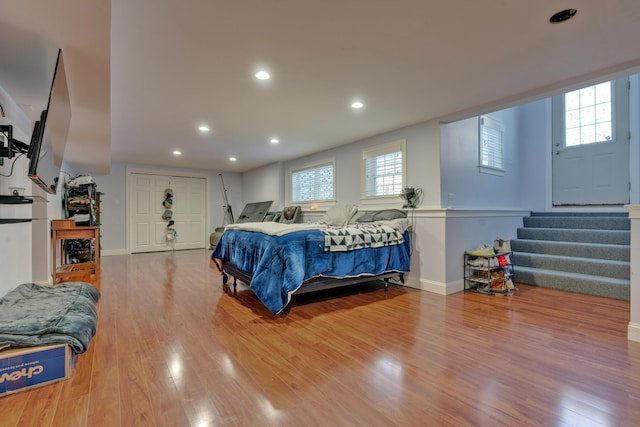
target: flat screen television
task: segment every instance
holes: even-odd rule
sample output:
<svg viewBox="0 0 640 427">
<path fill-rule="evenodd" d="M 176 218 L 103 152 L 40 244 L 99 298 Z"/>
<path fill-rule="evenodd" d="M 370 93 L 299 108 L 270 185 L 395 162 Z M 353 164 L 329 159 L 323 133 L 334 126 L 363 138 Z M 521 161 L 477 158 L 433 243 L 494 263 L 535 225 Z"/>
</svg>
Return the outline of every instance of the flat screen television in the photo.
<svg viewBox="0 0 640 427">
<path fill-rule="evenodd" d="M 56 194 L 59 178 L 61 171 L 71 118 L 71 113 L 68 88 L 62 53 L 59 48 L 46 110 L 41 113 L 40 120 L 36 121 L 27 154 L 29 161 L 28 177 L 47 193 Z"/>
</svg>

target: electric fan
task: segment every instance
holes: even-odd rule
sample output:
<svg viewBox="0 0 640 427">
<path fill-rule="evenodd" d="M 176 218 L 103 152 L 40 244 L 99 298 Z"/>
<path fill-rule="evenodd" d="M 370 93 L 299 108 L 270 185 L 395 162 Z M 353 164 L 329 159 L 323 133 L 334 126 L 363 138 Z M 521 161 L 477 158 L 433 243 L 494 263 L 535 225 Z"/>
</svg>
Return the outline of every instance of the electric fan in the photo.
<svg viewBox="0 0 640 427">
<path fill-rule="evenodd" d="M 416 207 L 415 203 L 417 196 L 415 189 L 412 187 L 406 187 L 400 195 L 401 198 L 406 202 L 403 206 L 403 208 L 412 208 L 412 209 Z"/>
</svg>

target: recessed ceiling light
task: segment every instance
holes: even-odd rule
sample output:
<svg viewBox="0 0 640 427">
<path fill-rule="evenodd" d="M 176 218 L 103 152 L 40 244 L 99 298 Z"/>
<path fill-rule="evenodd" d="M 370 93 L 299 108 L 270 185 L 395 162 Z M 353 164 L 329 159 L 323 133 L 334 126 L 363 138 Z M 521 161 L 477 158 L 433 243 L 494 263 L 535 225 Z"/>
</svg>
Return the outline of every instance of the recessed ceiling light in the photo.
<svg viewBox="0 0 640 427">
<path fill-rule="evenodd" d="M 237 161 L 237 158 L 235 157 L 231 157 L 230 156 L 229 161 L 233 162 Z"/>
<path fill-rule="evenodd" d="M 183 153 L 182 152 L 178 150 L 174 150 L 173 153 L 174 155 L 179 156 Z"/>
<path fill-rule="evenodd" d="M 260 80 L 268 80 L 270 79 L 270 75 L 267 71 L 261 70 L 262 71 L 258 71 L 255 75 L 256 78 Z"/>
<path fill-rule="evenodd" d="M 279 140 L 276 138 L 271 138 L 270 141 L 270 143 L 275 144 L 279 143 Z"/>
<path fill-rule="evenodd" d="M 351 105 L 352 108 L 357 109 L 363 108 L 364 104 L 360 101 L 354 101 Z"/>
<path fill-rule="evenodd" d="M 577 13 L 577 9 L 565 9 L 553 15 L 549 20 L 552 23 L 558 23 L 566 21 L 570 19 Z"/>
<path fill-rule="evenodd" d="M 210 128 L 209 127 L 205 125 L 200 125 L 202 126 L 199 126 L 198 130 L 204 133 L 210 131 Z"/>
</svg>

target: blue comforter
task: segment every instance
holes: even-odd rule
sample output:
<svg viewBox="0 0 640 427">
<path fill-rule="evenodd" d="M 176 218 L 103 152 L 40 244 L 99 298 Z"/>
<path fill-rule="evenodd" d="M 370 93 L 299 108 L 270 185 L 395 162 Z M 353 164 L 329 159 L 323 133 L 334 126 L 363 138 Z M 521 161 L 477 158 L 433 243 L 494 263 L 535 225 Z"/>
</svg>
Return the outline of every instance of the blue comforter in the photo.
<svg viewBox="0 0 640 427">
<path fill-rule="evenodd" d="M 410 240 L 408 231 L 404 233 L 404 243 L 377 248 L 369 248 L 340 252 L 329 252 L 324 250 L 325 242 L 325 235 L 319 230 L 299 231 L 277 236 L 251 231 L 229 229 L 223 233 L 212 255 L 212 259 L 230 263 L 241 270 L 252 275 L 250 287 L 269 310 L 277 314 L 289 303 L 290 297 L 306 280 L 316 277 L 331 277 L 340 278 L 382 274 L 388 272 L 408 272 L 410 268 Z"/>
</svg>

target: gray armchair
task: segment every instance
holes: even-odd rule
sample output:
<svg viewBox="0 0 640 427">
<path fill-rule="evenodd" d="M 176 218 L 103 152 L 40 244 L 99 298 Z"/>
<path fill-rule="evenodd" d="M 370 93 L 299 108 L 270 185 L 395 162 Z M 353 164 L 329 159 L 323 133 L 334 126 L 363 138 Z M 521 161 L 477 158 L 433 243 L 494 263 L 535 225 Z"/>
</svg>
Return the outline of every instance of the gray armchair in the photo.
<svg viewBox="0 0 640 427">
<path fill-rule="evenodd" d="M 278 222 L 287 224 L 298 223 L 301 221 L 301 215 L 302 213 L 301 206 L 289 206 L 284 208 Z"/>
</svg>

